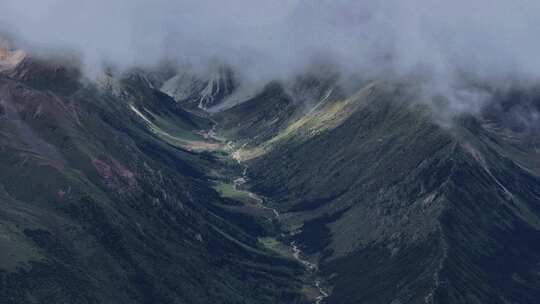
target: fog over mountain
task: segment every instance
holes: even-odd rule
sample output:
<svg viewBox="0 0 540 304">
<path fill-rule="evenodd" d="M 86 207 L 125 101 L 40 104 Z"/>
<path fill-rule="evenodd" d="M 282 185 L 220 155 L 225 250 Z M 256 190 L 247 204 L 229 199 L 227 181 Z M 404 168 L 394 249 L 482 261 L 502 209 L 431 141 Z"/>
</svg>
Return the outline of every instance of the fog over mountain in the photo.
<svg viewBox="0 0 540 304">
<path fill-rule="evenodd" d="M 540 0 L 370 0 L 0 0 L 0 304 L 54 303 L 197 304 L 358 304 L 538 304 L 540 293 Z"/>
<path fill-rule="evenodd" d="M 152 65 L 166 58 L 203 68 L 210 63 L 227 63 L 250 79 L 271 79 L 285 77 L 303 70 L 308 65 L 322 61 L 333 63 L 343 71 L 367 78 L 423 79 L 435 94 L 443 94 L 454 101 L 451 108 L 458 111 L 476 109 L 483 95 L 455 89 L 475 83 L 488 84 L 495 83 L 499 87 L 536 82 L 540 75 L 540 40 L 539 2 L 524 0 L 431 1 L 427 0 L 400 1 L 358 0 L 227 1 L 226 6 L 222 1 L 122 0 L 109 1 L 55 0 L 36 1 L 30 0 L 4 0 L 0 5 L 0 23 L 3 29 L 34 50 L 53 52 L 67 48 L 82 53 L 88 70 L 94 71 L 104 62 L 126 68 L 134 66 Z"/>
</svg>

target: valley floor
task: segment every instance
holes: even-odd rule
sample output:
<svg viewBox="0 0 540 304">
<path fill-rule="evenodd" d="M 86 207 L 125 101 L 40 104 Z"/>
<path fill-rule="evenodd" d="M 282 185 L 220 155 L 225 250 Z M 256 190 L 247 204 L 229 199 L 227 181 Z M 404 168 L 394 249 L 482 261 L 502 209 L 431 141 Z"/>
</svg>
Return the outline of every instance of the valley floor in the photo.
<svg viewBox="0 0 540 304">
<path fill-rule="evenodd" d="M 261 215 L 270 222 L 274 223 L 277 227 L 276 232 L 272 235 L 260 238 L 259 242 L 267 249 L 283 257 L 293 259 L 303 266 L 305 270 L 303 277 L 305 285 L 301 291 L 307 299 L 316 304 L 321 304 L 329 296 L 329 292 L 323 286 L 323 278 L 319 276 L 317 263 L 307 259 L 299 246 L 292 240 L 288 239 L 293 236 L 294 232 L 286 231 L 281 224 L 281 215 L 277 209 L 266 206 L 267 200 L 268 199 L 250 190 L 249 185 L 250 180 L 248 175 L 249 167 L 236 157 L 238 149 L 236 149 L 233 142 L 217 135 L 219 132 L 218 124 L 214 124 L 211 130 L 198 132 L 206 139 L 210 141 L 209 146 L 213 146 L 218 141 L 223 147 L 223 151 L 226 151 L 229 159 L 229 167 L 231 162 L 237 164 L 242 170 L 231 170 L 230 172 L 242 171 L 240 176 L 234 176 L 220 177 L 224 180 L 217 181 L 215 189 L 224 197 L 241 202 L 246 212 L 256 215 Z M 232 179 L 232 183 L 226 181 Z"/>
</svg>

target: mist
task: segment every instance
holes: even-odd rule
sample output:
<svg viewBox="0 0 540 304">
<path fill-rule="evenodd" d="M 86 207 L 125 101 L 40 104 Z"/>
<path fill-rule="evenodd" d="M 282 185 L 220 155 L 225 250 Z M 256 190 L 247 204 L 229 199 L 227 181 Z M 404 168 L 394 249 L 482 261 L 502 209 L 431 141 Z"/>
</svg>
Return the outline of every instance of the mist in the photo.
<svg viewBox="0 0 540 304">
<path fill-rule="evenodd" d="M 171 60 L 203 69 L 211 64 L 229 64 L 246 78 L 264 80 L 287 77 L 321 61 L 330 62 L 345 75 L 352 74 L 368 79 L 420 79 L 432 92 L 427 95 L 443 94 L 452 100 L 450 110 L 460 111 L 476 109 L 483 103 L 483 94 L 476 94 L 469 84 L 493 85 L 498 87 L 535 84 L 540 77 L 540 2 L 525 0 L 434 1 L 430 0 L 285 0 L 263 1 L 235 0 L 225 1 L 203 0 L 108 0 L 3 0 L 0 4 L 0 27 L 22 45 L 37 53 L 55 53 L 66 49 L 79 53 L 88 71 L 97 70 L 107 64 L 125 68 L 155 65 L 164 60 Z"/>
</svg>

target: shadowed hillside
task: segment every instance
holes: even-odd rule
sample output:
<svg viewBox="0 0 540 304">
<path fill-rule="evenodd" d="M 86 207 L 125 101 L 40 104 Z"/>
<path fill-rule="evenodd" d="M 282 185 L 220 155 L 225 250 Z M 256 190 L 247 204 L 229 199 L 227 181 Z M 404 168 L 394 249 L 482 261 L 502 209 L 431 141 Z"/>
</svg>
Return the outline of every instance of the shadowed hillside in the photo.
<svg viewBox="0 0 540 304">
<path fill-rule="evenodd" d="M 493 100 L 476 115 L 460 114 L 441 125 L 437 106 L 418 102 L 418 88 L 410 84 L 376 81 L 345 89 L 335 75 L 325 76 L 310 73 L 291 79 L 290 83 L 274 81 L 241 102 L 207 114 L 210 98 L 200 108 L 202 92 L 209 88 L 215 106 L 222 106 L 234 89 L 231 83 L 210 82 L 187 88 L 180 71 L 138 69 L 123 73 L 108 71 L 95 81 L 83 77 L 76 60 L 42 60 L 11 51 L 3 53 L 0 80 L 0 241 L 0 294 L 7 303 L 61 302 L 80 303 L 502 303 L 535 303 L 540 296 L 540 138 L 538 134 L 539 93 L 536 88 L 489 92 Z"/>
<path fill-rule="evenodd" d="M 507 115 L 533 107 L 534 97 L 502 96 L 497 112 L 487 109 L 485 115 L 457 117 L 451 127 L 442 127 L 435 123 L 429 107 L 415 103 L 415 90 L 409 86 L 375 83 L 348 97 L 335 99 L 275 129 L 264 127 L 265 140 L 243 135 L 254 130 L 254 126 L 244 128 L 243 118 L 270 115 L 263 121 L 278 121 L 290 118 L 286 115 L 262 110 L 250 100 L 237 109 L 243 113 L 237 116 L 221 113 L 226 117 L 239 117 L 238 121 L 225 124 L 238 138 L 242 148 L 236 152 L 239 158 L 247 161 L 256 190 L 271 198 L 274 206 L 283 212 L 294 238 L 313 259 L 318 260 L 331 292 L 328 303 L 532 303 L 539 297 L 540 225 L 540 178 L 537 174 L 538 152 L 530 146 L 539 139 L 530 129 L 512 130 Z"/>
<path fill-rule="evenodd" d="M 298 281 L 294 275 L 302 270 L 294 262 L 269 254 L 256 241 L 263 228 L 247 230 L 247 226 L 258 227 L 257 221 L 247 218 L 237 224 L 238 216 L 222 207 L 227 204 L 213 188 L 209 171 L 227 170 L 222 161 L 199 148 L 202 143 L 210 145 L 197 131 L 209 128 L 211 122 L 183 111 L 170 97 L 152 88 L 138 73 L 114 80 L 115 90 L 100 88 L 81 78 L 75 66 L 46 62 L 28 58 L 0 76 L 0 220 L 0 293 L 3 303 L 265 303 L 300 301 Z"/>
</svg>

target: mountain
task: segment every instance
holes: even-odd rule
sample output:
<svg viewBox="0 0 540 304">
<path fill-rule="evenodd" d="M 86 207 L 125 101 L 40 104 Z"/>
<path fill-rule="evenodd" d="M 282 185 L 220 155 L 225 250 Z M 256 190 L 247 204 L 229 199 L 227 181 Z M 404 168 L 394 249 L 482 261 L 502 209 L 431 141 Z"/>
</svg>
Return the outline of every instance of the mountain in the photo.
<svg viewBox="0 0 540 304">
<path fill-rule="evenodd" d="M 237 157 L 248 164 L 254 191 L 267 196 L 284 217 L 283 226 L 309 259 L 317 262 L 330 294 L 324 303 L 535 303 L 540 296 L 540 220 L 540 179 L 537 122 L 536 117 L 540 106 L 537 89 L 526 93 L 494 94 L 496 100 L 479 115 L 462 115 L 454 118 L 451 126 L 440 125 L 432 108 L 416 101 L 417 89 L 412 85 L 372 82 L 353 94 L 323 100 L 311 112 L 291 118 L 288 101 L 291 97 L 276 89 L 272 95 L 251 100 L 220 114 L 229 135 L 237 137 Z M 269 111 L 270 104 L 283 111 Z"/>
<path fill-rule="evenodd" d="M 172 99 L 152 86 L 140 73 L 131 73 L 110 81 L 116 90 L 108 90 L 83 77 L 75 63 L 36 59 L 30 56 L 2 73 L 0 77 L 0 247 L 0 295 L 3 303 L 244 303 L 299 302 L 301 283 L 297 275 L 303 271 L 294 261 L 273 254 L 262 247 L 257 240 L 266 230 L 255 217 L 249 217 L 226 208 L 232 203 L 213 189 L 217 176 L 238 170 L 218 157 L 219 153 L 210 153 L 217 145 L 197 133 L 210 127 L 211 121 L 185 111 Z"/>
<path fill-rule="evenodd" d="M 225 67 L 218 67 L 212 70 L 202 73 L 198 73 L 188 70 L 183 70 L 173 77 L 169 79 L 162 85 L 161 90 L 183 105 L 188 108 L 197 108 L 205 110 L 218 105 L 222 102 L 229 96 L 233 94 L 238 85 L 236 78 L 231 68 Z"/>
<path fill-rule="evenodd" d="M 234 106 L 215 113 L 213 117 L 218 123 L 223 134 L 238 141 L 242 142 L 248 139 L 250 144 L 262 143 L 270 139 L 282 130 L 288 127 L 325 104 L 343 96 L 343 90 L 337 83 L 337 75 L 315 75 L 308 73 L 292 79 L 289 84 L 278 81 L 270 82 L 257 94 Z"/>
<path fill-rule="evenodd" d="M 5 47 L 0 54 L 0 298 L 3 303 L 516 303 L 536 303 L 540 295 L 540 92 L 537 87 L 523 87 L 506 90 L 486 87 L 491 99 L 479 113 L 446 115 L 439 103 L 425 103 L 419 85 L 409 82 L 348 79 L 326 67 L 318 67 L 301 74 L 247 89 L 231 68 L 220 67 L 205 74 L 171 66 L 123 71 L 108 69 L 94 80 L 85 76 L 76 57 L 40 58 Z"/>
<path fill-rule="evenodd" d="M 3 47 L 3 43 L 0 39 L 0 72 L 13 69 L 16 66 L 25 58 L 26 54 L 21 50 L 14 50 L 10 49 L 7 45 Z"/>
</svg>

